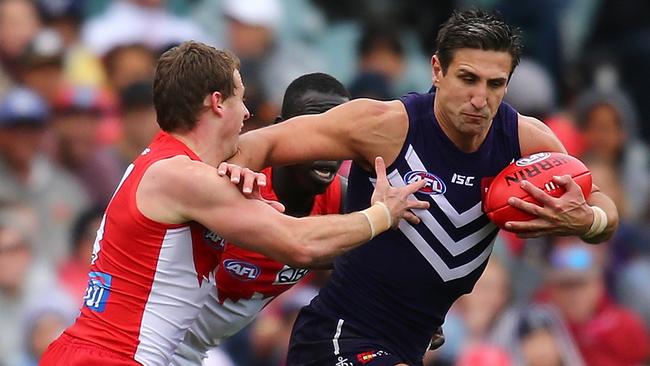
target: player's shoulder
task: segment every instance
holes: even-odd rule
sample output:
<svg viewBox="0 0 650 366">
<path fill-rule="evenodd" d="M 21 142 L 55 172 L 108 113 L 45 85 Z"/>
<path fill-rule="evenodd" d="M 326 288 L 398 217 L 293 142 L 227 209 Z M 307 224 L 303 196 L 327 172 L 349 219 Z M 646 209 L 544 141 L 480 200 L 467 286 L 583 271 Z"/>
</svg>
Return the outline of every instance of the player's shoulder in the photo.
<svg viewBox="0 0 650 366">
<path fill-rule="evenodd" d="M 382 101 L 366 98 L 357 98 L 334 108 L 332 110 L 339 108 L 344 109 L 349 113 L 372 117 L 384 116 L 388 114 L 404 113 L 405 109 L 402 103 L 398 100 L 386 101 Z"/>
<path fill-rule="evenodd" d="M 179 155 L 164 159 L 158 160 L 151 165 L 144 174 L 139 189 L 149 196 L 154 197 L 160 196 L 169 199 L 191 200 L 200 197 L 202 191 L 206 190 L 222 188 L 230 184 L 229 180 L 218 175 L 216 168 L 200 161 L 190 159 L 187 155 Z"/>
<path fill-rule="evenodd" d="M 517 114 L 518 120 L 519 129 L 524 131 L 535 134 L 540 133 L 552 133 L 552 130 L 544 123 L 535 117 L 523 115 L 521 114 Z"/>
</svg>

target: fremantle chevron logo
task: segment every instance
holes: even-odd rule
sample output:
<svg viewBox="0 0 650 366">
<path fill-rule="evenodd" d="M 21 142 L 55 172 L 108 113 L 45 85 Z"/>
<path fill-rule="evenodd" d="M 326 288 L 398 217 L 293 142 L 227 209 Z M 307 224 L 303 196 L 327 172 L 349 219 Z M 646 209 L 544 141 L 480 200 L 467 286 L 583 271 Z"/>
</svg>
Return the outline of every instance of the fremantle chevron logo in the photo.
<svg viewBox="0 0 650 366">
<path fill-rule="evenodd" d="M 259 267 L 253 264 L 243 261 L 230 259 L 224 261 L 223 264 L 224 267 L 230 275 L 239 280 L 244 281 L 250 281 L 255 279 L 259 276 L 260 272 Z"/>
<path fill-rule="evenodd" d="M 430 195 L 435 195 L 444 194 L 446 191 L 446 186 L 441 178 L 431 173 L 424 171 L 410 171 L 405 175 L 404 180 L 405 183 L 408 184 L 414 183 L 422 180 L 426 180 L 426 185 L 417 192 Z"/>
<path fill-rule="evenodd" d="M 527 166 L 531 165 L 537 162 L 544 160 L 552 155 L 548 152 L 540 152 L 542 153 L 537 153 L 518 159 L 515 164 L 520 167 Z"/>
</svg>

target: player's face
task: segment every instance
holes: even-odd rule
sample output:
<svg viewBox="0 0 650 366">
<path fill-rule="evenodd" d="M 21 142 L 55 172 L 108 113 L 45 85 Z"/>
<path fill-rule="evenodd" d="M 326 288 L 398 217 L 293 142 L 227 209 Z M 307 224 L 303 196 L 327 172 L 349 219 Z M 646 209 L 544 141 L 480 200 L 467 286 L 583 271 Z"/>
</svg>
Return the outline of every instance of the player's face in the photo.
<svg viewBox="0 0 650 366">
<path fill-rule="evenodd" d="M 225 113 L 224 118 L 224 122 L 226 126 L 225 136 L 232 141 L 231 145 L 233 149 L 232 153 L 236 152 L 238 137 L 243 126 L 244 121 L 250 117 L 250 113 L 244 103 L 244 96 L 245 88 L 243 84 L 241 76 L 238 70 L 235 70 L 233 75 L 235 83 L 234 95 L 231 96 L 223 102 Z"/>
<path fill-rule="evenodd" d="M 342 161 L 316 161 L 314 162 L 289 166 L 286 168 L 293 174 L 295 183 L 301 187 L 303 191 L 315 194 L 319 194 L 324 193 L 334 179 L 340 167 Z M 348 101 L 348 98 L 334 93 L 326 93 L 310 90 L 301 95 L 296 104 L 301 106 L 301 110 L 310 113 L 323 113 L 332 108 Z"/>
<path fill-rule="evenodd" d="M 314 194 L 319 194 L 324 193 L 334 179 L 341 165 L 342 161 L 317 161 L 309 163 L 290 166 L 286 168 L 293 174 L 293 178 L 296 184 L 302 188 L 306 192 Z"/>
<path fill-rule="evenodd" d="M 507 81 L 511 70 L 512 58 L 510 54 L 506 52 L 475 49 L 458 49 L 455 53 L 446 73 L 443 73 L 441 66 L 435 56 L 433 60 L 433 74 L 434 84 L 437 88 L 435 103 L 438 109 L 436 116 L 442 119 L 441 124 L 448 129 L 452 129 L 459 135 L 483 135 L 489 127 L 506 92 Z"/>
</svg>

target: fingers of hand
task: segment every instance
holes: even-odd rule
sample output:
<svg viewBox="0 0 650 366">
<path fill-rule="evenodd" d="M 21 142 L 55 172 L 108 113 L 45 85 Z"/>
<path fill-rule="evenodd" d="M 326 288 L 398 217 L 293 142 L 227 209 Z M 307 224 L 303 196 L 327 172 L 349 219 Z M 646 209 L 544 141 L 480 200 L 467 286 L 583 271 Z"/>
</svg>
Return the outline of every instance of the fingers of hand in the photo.
<svg viewBox="0 0 650 366">
<path fill-rule="evenodd" d="M 239 183 L 241 179 L 242 169 L 241 167 L 234 165 L 230 165 L 229 168 L 231 180 L 232 183 L 237 184 Z"/>
<path fill-rule="evenodd" d="M 425 187 L 426 183 L 427 183 L 426 180 L 422 179 L 415 182 L 411 183 L 406 186 L 406 188 L 409 194 L 412 194 L 416 192 Z"/>
<path fill-rule="evenodd" d="M 428 209 L 430 205 L 428 201 L 424 201 L 409 199 L 407 202 L 407 208 L 410 209 Z"/>
<path fill-rule="evenodd" d="M 225 176 L 227 173 L 228 167 L 228 163 L 224 162 L 220 163 L 217 170 L 219 175 L 221 176 Z"/>
<path fill-rule="evenodd" d="M 418 216 L 417 217 L 414 213 L 407 211 L 405 211 L 402 217 L 408 222 L 411 224 L 416 225 L 420 223 L 420 220 Z"/>
<path fill-rule="evenodd" d="M 386 169 L 385 164 L 382 157 L 378 156 L 375 159 L 375 170 L 377 178 L 377 184 L 383 184 L 387 182 L 386 173 Z"/>
<path fill-rule="evenodd" d="M 526 191 L 534 198 L 539 202 L 545 206 L 550 205 L 555 198 L 551 196 L 538 187 L 531 183 L 526 181 L 522 181 L 521 185 L 522 189 Z"/>
<path fill-rule="evenodd" d="M 518 209 L 536 216 L 542 216 L 543 212 L 543 207 L 536 204 L 525 201 L 519 198 L 513 197 L 508 198 L 508 204 Z"/>
<path fill-rule="evenodd" d="M 581 192 L 580 186 L 574 181 L 570 175 L 564 175 L 560 176 L 555 176 L 553 177 L 553 181 L 559 185 L 564 187 L 567 193 L 568 192 L 572 192 L 577 191 Z"/>
<path fill-rule="evenodd" d="M 528 221 L 510 221 L 505 223 L 505 229 L 512 232 L 517 233 L 525 233 L 527 234 L 537 232 L 547 232 L 549 228 L 549 223 L 542 219 L 535 219 Z"/>
<path fill-rule="evenodd" d="M 243 184 L 242 189 L 243 193 L 247 194 L 252 193 L 254 184 L 255 184 L 257 177 L 257 173 L 247 168 L 246 168 L 242 170 L 243 176 Z"/>
<path fill-rule="evenodd" d="M 540 232 L 522 232 L 516 234 L 517 236 L 518 237 L 523 239 L 534 238 L 542 236 L 549 235 L 548 233 Z"/>
</svg>

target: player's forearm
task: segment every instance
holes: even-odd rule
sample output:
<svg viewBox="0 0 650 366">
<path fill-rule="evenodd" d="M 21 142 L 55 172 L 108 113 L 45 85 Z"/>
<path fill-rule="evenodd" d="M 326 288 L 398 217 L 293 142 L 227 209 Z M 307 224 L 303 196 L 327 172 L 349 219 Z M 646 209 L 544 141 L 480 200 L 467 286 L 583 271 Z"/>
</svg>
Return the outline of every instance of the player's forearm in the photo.
<svg viewBox="0 0 650 366">
<path fill-rule="evenodd" d="M 237 153 L 227 160 L 229 163 L 236 164 L 253 170 L 258 171 L 268 166 L 270 166 L 269 161 L 273 147 L 272 140 L 265 137 L 264 132 L 263 134 L 256 130 L 244 134 L 240 136 Z"/>
<path fill-rule="evenodd" d="M 345 215 L 314 216 L 298 219 L 296 225 L 298 229 L 294 234 L 296 249 L 292 255 L 292 261 L 298 262 L 294 264 L 303 268 L 325 268 L 333 262 L 334 258 L 368 241 L 371 236 L 371 230 L 368 221 L 362 214 L 357 212 Z"/>
<path fill-rule="evenodd" d="M 299 252 L 302 256 L 300 265 L 304 268 L 326 268 L 338 256 L 358 246 L 391 227 L 392 221 L 391 215 L 385 205 L 380 203 L 376 203 L 368 209 L 345 215 L 334 215 L 306 217 L 297 220 L 300 228 L 296 237 L 297 242 L 301 246 Z"/>
<path fill-rule="evenodd" d="M 611 198 L 600 192 L 593 192 L 586 201 L 591 206 L 597 206 L 605 212 L 607 220 L 607 224 L 602 233 L 590 238 L 583 238 L 586 242 L 594 244 L 603 242 L 609 240 L 618 226 L 619 218 L 617 209 Z"/>
</svg>

